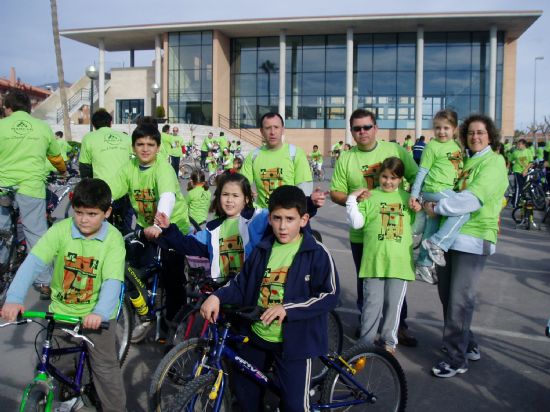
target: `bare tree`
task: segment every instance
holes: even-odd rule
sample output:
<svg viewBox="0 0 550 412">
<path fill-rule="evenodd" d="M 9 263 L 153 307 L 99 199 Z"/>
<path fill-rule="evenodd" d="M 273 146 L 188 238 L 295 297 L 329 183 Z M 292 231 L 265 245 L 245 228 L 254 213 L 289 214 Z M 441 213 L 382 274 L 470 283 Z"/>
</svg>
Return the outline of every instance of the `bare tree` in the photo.
<svg viewBox="0 0 550 412">
<path fill-rule="evenodd" d="M 51 8 L 52 27 L 53 31 L 54 45 L 55 50 L 57 71 L 60 97 L 63 113 L 64 134 L 68 142 L 72 140 L 68 105 L 64 77 L 63 66 L 60 43 L 59 29 L 56 0 L 50 0 Z"/>
</svg>

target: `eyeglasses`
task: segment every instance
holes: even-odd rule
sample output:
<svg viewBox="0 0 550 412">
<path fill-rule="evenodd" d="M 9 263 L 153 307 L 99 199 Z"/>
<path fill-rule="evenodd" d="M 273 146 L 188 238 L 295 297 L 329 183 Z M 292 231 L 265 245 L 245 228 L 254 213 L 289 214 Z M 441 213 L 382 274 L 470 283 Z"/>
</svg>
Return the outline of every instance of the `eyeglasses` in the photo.
<svg viewBox="0 0 550 412">
<path fill-rule="evenodd" d="M 372 129 L 375 126 L 372 124 L 368 124 L 370 125 L 355 126 L 351 127 L 351 130 L 354 132 L 358 132 L 362 130 L 364 131 L 368 131 Z"/>
<path fill-rule="evenodd" d="M 471 137 L 475 135 L 482 136 L 486 134 L 488 134 L 488 132 L 484 130 L 478 130 L 476 131 L 469 131 L 467 132 L 467 136 Z"/>
</svg>

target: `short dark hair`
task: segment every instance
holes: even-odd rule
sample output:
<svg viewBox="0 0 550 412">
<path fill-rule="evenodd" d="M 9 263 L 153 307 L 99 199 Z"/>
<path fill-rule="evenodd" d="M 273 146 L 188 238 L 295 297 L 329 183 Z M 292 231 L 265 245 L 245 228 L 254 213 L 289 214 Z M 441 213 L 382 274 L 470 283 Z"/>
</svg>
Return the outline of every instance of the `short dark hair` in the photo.
<svg viewBox="0 0 550 412">
<path fill-rule="evenodd" d="M 9 109 L 10 109 L 14 112 L 18 111 L 22 111 L 26 112 L 30 114 L 31 110 L 31 102 L 29 96 L 24 92 L 20 90 L 15 90 L 10 91 L 4 99 L 4 106 Z"/>
<path fill-rule="evenodd" d="M 104 127 L 110 127 L 112 123 L 112 117 L 109 112 L 102 108 L 101 108 L 94 112 L 91 119 L 92 124 L 95 129 L 98 129 Z"/>
<path fill-rule="evenodd" d="M 268 209 L 271 214 L 277 208 L 289 209 L 296 208 L 300 216 L 304 216 L 307 211 L 307 200 L 303 191 L 298 186 L 284 185 L 274 190 L 269 197 L 268 205 Z"/>
<path fill-rule="evenodd" d="M 220 217 L 227 217 L 221 205 L 221 194 L 226 183 L 235 183 L 239 184 L 244 195 L 246 204 L 244 207 L 253 208 L 253 197 L 250 183 L 246 177 L 240 174 L 229 171 L 225 171 L 224 173 L 218 176 L 216 183 L 216 188 L 209 211 Z"/>
<path fill-rule="evenodd" d="M 489 144 L 494 152 L 498 149 L 498 144 L 500 141 L 500 134 L 493 121 L 490 117 L 482 114 L 472 114 L 464 120 L 460 127 L 460 139 L 462 143 L 463 147 L 467 148 L 467 137 L 469 125 L 474 122 L 480 122 L 484 124 L 488 134 Z"/>
<path fill-rule="evenodd" d="M 145 124 L 153 124 L 154 126 L 158 128 L 158 124 L 157 119 L 151 116 L 142 116 L 138 118 L 136 122 L 137 126 L 139 126 Z"/>
<path fill-rule="evenodd" d="M 396 176 L 403 179 L 404 175 L 405 167 L 403 162 L 400 158 L 396 157 L 387 157 L 382 163 L 379 170 L 379 176 L 384 170 L 388 170 Z"/>
<path fill-rule="evenodd" d="M 353 120 L 366 117 L 370 117 L 371 118 L 374 125 L 376 125 L 377 124 L 376 119 L 376 115 L 371 111 L 364 109 L 357 109 L 351 114 L 349 122 L 350 124 L 350 128 L 351 128 L 353 124 Z"/>
<path fill-rule="evenodd" d="M 157 126 L 152 124 L 146 123 L 135 128 L 132 134 L 132 146 L 134 146 L 137 139 L 145 137 L 149 137 L 154 140 L 160 146 L 161 142 L 160 133 L 158 130 Z"/>
<path fill-rule="evenodd" d="M 260 127 L 263 127 L 263 122 L 265 118 L 270 119 L 276 117 L 278 117 L 281 121 L 283 128 L 284 126 L 284 121 L 282 117 L 279 113 L 273 112 L 268 112 L 263 115 L 260 120 Z"/>
<path fill-rule="evenodd" d="M 170 126 L 169 124 L 165 124 L 162 128 L 162 130 L 161 128 L 162 132 L 166 133 L 167 132 L 170 130 Z"/>
<path fill-rule="evenodd" d="M 55 132 L 55 135 L 61 138 L 62 138 L 64 134 L 63 133 L 62 131 L 59 131 Z"/>
<path fill-rule="evenodd" d="M 73 208 L 83 207 L 88 208 L 97 208 L 105 212 L 111 207 L 111 199 L 112 195 L 109 187 L 105 181 L 95 178 L 84 178 L 75 186 L 73 196 L 71 201 Z"/>
</svg>

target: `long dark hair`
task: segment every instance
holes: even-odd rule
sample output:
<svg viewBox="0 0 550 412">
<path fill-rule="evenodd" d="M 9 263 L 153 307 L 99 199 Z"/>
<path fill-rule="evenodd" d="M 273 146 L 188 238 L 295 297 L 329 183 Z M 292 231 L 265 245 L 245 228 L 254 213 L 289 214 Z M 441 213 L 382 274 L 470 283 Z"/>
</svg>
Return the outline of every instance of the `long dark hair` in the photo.
<svg viewBox="0 0 550 412">
<path fill-rule="evenodd" d="M 467 148 L 467 141 L 469 125 L 474 122 L 480 122 L 484 124 L 488 133 L 489 143 L 493 151 L 496 151 L 501 138 L 499 131 L 496 127 L 492 119 L 488 116 L 481 114 L 473 114 L 466 118 L 463 122 L 460 127 L 460 139 L 463 147 Z"/>
<path fill-rule="evenodd" d="M 253 206 L 253 200 L 252 191 L 250 183 L 246 177 L 240 174 L 229 171 L 227 171 L 217 177 L 217 185 L 209 211 L 220 217 L 227 217 L 221 205 L 221 194 L 226 183 L 237 183 L 241 187 L 245 200 L 245 207 L 252 208 Z"/>
</svg>

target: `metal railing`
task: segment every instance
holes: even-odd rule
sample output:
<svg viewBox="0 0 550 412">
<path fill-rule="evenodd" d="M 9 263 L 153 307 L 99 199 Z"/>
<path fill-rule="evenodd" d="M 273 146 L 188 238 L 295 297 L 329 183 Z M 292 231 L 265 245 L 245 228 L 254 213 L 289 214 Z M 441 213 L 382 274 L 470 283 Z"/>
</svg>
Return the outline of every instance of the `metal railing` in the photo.
<svg viewBox="0 0 550 412">
<path fill-rule="evenodd" d="M 252 130 L 247 128 L 243 128 L 236 122 L 218 113 L 218 123 L 220 128 L 234 135 L 239 137 L 239 140 L 247 142 L 257 147 L 263 145 L 263 139 L 261 135 L 252 131 Z"/>
<path fill-rule="evenodd" d="M 77 109 L 78 109 L 84 104 L 90 104 L 90 88 L 82 88 L 74 94 L 68 101 L 68 106 L 69 116 Z M 59 124 L 63 119 L 63 109 L 61 105 L 57 110 L 56 121 Z M 94 84 L 93 97 L 95 103 L 99 98 L 99 92 L 97 82 Z M 105 82 L 105 91 L 107 91 L 110 86 L 110 82 Z"/>
</svg>

